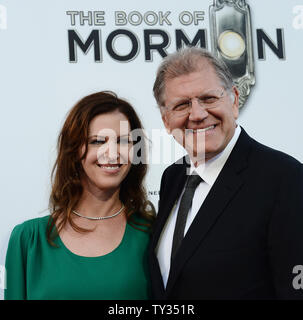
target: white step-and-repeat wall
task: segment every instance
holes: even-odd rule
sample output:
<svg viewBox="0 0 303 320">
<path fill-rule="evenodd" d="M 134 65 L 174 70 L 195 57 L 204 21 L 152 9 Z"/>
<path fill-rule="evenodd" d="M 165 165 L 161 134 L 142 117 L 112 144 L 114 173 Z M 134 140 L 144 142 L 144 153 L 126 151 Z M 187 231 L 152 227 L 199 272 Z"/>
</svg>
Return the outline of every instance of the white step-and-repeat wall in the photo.
<svg viewBox="0 0 303 320">
<path fill-rule="evenodd" d="M 56 156 L 56 139 L 67 112 L 81 97 L 97 91 L 111 90 L 129 101 L 136 108 L 151 141 L 150 154 L 151 163 L 146 183 L 150 200 L 157 206 L 160 179 L 164 168 L 184 153 L 179 146 L 174 147 L 174 152 L 167 152 L 171 138 L 165 132 L 152 92 L 156 70 L 164 55 L 174 52 L 177 47 L 187 44 L 201 46 L 213 51 L 212 40 L 216 40 L 211 27 L 223 16 L 210 14 L 210 5 L 223 5 L 227 1 L 203 0 L 171 1 L 155 0 L 151 2 L 142 1 L 56 0 L 49 1 L 31 0 L 0 0 L 0 100 L 1 116 L 0 135 L 1 139 L 0 180 L 1 210 L 0 217 L 0 289 L 4 288 L 4 274 L 5 254 L 10 233 L 15 225 L 27 219 L 46 215 L 50 188 L 50 172 Z M 303 162 L 303 101 L 302 97 L 303 53 L 303 2 L 296 0 L 246 0 L 250 8 L 251 32 L 244 35 L 248 50 L 251 45 L 253 55 L 249 65 L 251 77 L 256 79 L 245 104 L 241 109 L 239 122 L 251 136 L 263 143 L 290 154 Z M 233 0 L 240 7 L 245 5 L 245 1 Z"/>
</svg>

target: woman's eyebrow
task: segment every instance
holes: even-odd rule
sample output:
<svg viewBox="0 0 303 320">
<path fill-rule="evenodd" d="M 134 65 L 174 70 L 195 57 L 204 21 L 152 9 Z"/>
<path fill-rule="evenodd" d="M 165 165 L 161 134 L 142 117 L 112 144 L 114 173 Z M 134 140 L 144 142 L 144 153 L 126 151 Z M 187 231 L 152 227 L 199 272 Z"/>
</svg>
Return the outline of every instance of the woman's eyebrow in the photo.
<svg viewBox="0 0 303 320">
<path fill-rule="evenodd" d="M 94 138 L 102 138 L 104 139 L 109 136 L 94 135 L 93 135 L 88 137 L 89 139 Z M 117 138 L 125 137 L 129 137 L 130 135 L 130 133 L 122 135 L 117 135 Z"/>
<path fill-rule="evenodd" d="M 94 138 L 104 138 L 107 136 L 96 135 L 92 135 L 88 137 L 89 139 Z"/>
</svg>

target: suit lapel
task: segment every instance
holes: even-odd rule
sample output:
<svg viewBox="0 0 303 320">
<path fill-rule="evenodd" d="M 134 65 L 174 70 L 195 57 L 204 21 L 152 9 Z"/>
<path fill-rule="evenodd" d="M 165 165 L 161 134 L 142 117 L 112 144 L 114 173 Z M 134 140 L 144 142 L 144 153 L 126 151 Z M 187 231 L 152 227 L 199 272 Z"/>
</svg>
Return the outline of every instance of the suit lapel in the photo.
<svg viewBox="0 0 303 320">
<path fill-rule="evenodd" d="M 250 148 L 250 139 L 243 129 L 237 143 L 214 184 L 192 223 L 178 251 L 171 267 L 165 294 L 168 295 L 173 287 L 176 280 L 183 267 L 186 262 L 205 238 L 208 232 L 223 212 L 225 208 L 233 198 L 244 182 L 241 173 L 247 165 L 247 158 Z"/>
</svg>

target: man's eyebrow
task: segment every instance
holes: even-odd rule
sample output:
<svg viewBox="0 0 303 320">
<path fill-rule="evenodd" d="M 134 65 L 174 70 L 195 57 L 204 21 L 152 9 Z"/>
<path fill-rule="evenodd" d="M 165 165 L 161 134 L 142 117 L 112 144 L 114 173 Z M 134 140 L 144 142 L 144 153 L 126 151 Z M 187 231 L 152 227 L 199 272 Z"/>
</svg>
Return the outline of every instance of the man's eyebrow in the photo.
<svg viewBox="0 0 303 320">
<path fill-rule="evenodd" d="M 171 104 L 175 104 L 180 102 L 187 101 L 191 98 L 187 97 L 181 97 L 179 98 L 173 99 L 171 102 Z"/>
</svg>

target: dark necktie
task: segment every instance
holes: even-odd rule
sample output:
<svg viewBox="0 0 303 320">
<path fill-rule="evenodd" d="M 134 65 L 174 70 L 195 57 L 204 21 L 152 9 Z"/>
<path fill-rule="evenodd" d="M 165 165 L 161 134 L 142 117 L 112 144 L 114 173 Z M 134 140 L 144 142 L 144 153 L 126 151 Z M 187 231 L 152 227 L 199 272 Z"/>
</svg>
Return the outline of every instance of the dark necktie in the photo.
<svg viewBox="0 0 303 320">
<path fill-rule="evenodd" d="M 175 228 L 173 238 L 171 258 L 173 260 L 180 245 L 184 237 L 184 232 L 188 213 L 190 208 L 191 208 L 193 196 L 194 196 L 195 190 L 199 183 L 203 181 L 201 177 L 197 174 L 189 175 L 185 188 L 185 190 L 181 199 L 179 208 L 177 216 Z"/>
</svg>

